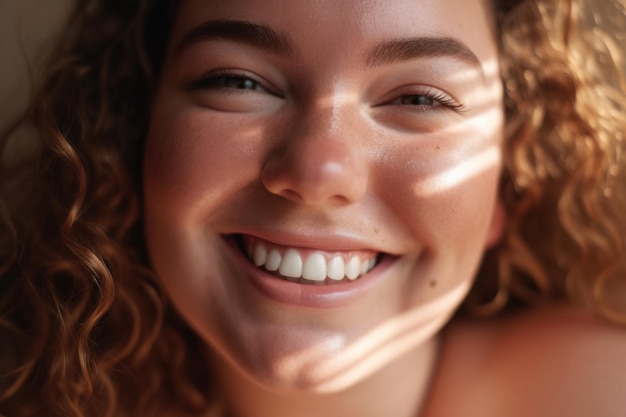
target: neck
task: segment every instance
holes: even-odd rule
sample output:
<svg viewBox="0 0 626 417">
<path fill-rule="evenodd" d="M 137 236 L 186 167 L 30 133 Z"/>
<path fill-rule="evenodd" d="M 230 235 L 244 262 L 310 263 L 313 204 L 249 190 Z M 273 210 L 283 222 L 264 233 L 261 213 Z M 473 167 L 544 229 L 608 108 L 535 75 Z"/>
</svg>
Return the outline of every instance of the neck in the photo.
<svg viewBox="0 0 626 417">
<path fill-rule="evenodd" d="M 379 417 L 383 415 L 391 415 L 395 417 L 417 417 L 427 394 L 435 366 L 439 343 L 437 339 L 431 339 L 418 346 L 389 363 L 363 380 L 342 391 L 330 394 L 276 391 L 259 384 L 224 364 L 218 370 L 219 380 L 229 417 L 318 417 L 322 416 L 335 417 Z"/>
</svg>

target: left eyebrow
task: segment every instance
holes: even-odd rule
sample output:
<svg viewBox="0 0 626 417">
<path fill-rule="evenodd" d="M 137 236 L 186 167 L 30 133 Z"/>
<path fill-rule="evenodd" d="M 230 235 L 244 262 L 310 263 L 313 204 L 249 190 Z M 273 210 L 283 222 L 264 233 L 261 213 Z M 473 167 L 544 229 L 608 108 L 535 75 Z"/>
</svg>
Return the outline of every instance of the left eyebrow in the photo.
<svg viewBox="0 0 626 417">
<path fill-rule="evenodd" d="M 375 46 L 367 55 L 366 62 L 368 66 L 373 67 L 391 64 L 404 61 L 421 58 L 452 57 L 467 63 L 475 67 L 483 74 L 482 65 L 476 55 L 462 42 L 452 38 L 446 37 L 415 37 L 417 38 L 395 39 L 385 41 Z"/>
</svg>

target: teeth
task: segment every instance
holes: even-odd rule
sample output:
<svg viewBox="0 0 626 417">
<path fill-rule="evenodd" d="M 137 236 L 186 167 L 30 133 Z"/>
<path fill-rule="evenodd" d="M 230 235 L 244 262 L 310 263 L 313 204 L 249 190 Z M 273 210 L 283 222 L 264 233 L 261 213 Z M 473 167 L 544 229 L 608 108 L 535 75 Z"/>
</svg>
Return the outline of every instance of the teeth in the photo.
<svg viewBox="0 0 626 417">
<path fill-rule="evenodd" d="M 282 260 L 279 269 L 280 274 L 284 276 L 294 278 L 298 278 L 302 276 L 302 272 L 303 268 L 302 260 L 298 252 L 293 249 L 289 249 Z"/>
<path fill-rule="evenodd" d="M 362 261 L 359 256 L 353 255 L 346 261 L 344 256 L 336 255 L 329 259 L 321 252 L 313 252 L 303 262 L 303 257 L 298 250 L 291 248 L 282 254 L 278 249 L 273 248 L 269 251 L 263 243 L 253 243 L 248 249 L 251 258 L 255 265 L 272 272 L 278 271 L 282 276 L 292 279 L 303 278 L 310 281 L 322 282 L 328 279 L 332 281 L 340 281 L 346 278 L 354 280 L 367 273 L 376 266 L 376 259 L 372 258 Z"/>
<path fill-rule="evenodd" d="M 346 276 L 351 280 L 353 280 L 359 277 L 361 269 L 361 263 L 359 257 L 355 257 L 350 259 L 350 260 L 346 266 Z"/>
<path fill-rule="evenodd" d="M 321 253 L 316 252 L 309 257 L 306 262 L 302 274 L 303 278 L 315 281 L 322 281 L 326 279 L 327 273 L 327 266 L 326 261 L 324 257 Z"/>
<path fill-rule="evenodd" d="M 362 262 L 361 265 L 360 274 L 358 275 L 363 275 L 368 272 L 369 268 L 369 262 Z"/>
<path fill-rule="evenodd" d="M 268 256 L 267 251 L 263 245 L 256 245 L 254 252 L 254 255 L 253 259 L 256 266 L 261 266 L 265 264 L 267 260 Z"/>
<path fill-rule="evenodd" d="M 280 254 L 277 250 L 273 249 L 269 254 L 267 260 L 265 264 L 265 268 L 269 271 L 274 271 L 278 270 L 281 264 L 282 260 L 282 258 Z M 259 265 L 257 266 L 261 266 L 263 265 Z"/>
<path fill-rule="evenodd" d="M 328 277 L 333 280 L 340 280 L 344 278 L 345 274 L 345 264 L 343 260 L 340 256 L 334 256 L 328 264 Z"/>
</svg>

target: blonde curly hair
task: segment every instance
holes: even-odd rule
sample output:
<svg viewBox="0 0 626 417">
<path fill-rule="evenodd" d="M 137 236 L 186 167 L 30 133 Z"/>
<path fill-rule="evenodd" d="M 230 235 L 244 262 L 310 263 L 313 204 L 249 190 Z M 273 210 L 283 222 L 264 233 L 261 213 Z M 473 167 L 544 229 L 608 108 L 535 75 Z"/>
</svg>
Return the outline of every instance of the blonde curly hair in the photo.
<svg viewBox="0 0 626 417">
<path fill-rule="evenodd" d="M 40 416 L 94 417 L 153 415 L 167 405 L 198 414 L 215 402 L 208 361 L 203 358 L 203 345 L 170 308 L 145 258 L 141 221 L 141 156 L 151 100 L 177 4 L 177 0 L 78 0 L 26 113 L 1 136 L 0 196 L 0 414 L 13 417 Z M 494 0 L 500 45 L 507 125 L 501 193 L 508 218 L 502 242 L 487 254 L 466 308 L 478 314 L 492 314 L 512 306 L 564 300 L 582 305 L 613 321 L 626 322 L 625 266 L 626 190 L 623 155 L 626 126 L 626 89 L 619 35 L 624 28 L 624 9 L 617 1 L 605 3 L 622 21 L 607 22 L 617 27 L 603 32 L 600 26 L 584 29 L 578 19 L 582 14 L 607 19 L 597 12 L 582 13 L 583 4 L 575 0 Z M 8 158 L 27 136 L 36 138 L 29 152 Z M 33 136 L 21 132 L 29 127 L 37 129 Z"/>
<path fill-rule="evenodd" d="M 568 299 L 571 303 L 581 304 L 614 321 L 626 323 L 626 263 L 624 257 L 626 230 L 626 178 L 623 158 L 626 129 L 624 63 L 623 59 L 625 27 L 624 7 L 620 3 L 607 1 L 601 5 L 616 15 L 612 22 L 598 10 L 590 10 L 590 3 L 571 1 L 524 1 L 510 13 L 501 15 L 501 72 L 505 90 L 506 129 L 505 162 L 501 191 L 508 217 L 502 244 L 486 256 L 471 305 L 475 311 L 489 314 L 509 304 L 550 302 L 556 299 Z M 485 300 L 485 293 L 492 293 L 492 301 L 484 305 L 477 305 L 476 299 Z M 582 22 L 577 19 L 581 16 L 593 17 L 596 21 Z"/>
</svg>

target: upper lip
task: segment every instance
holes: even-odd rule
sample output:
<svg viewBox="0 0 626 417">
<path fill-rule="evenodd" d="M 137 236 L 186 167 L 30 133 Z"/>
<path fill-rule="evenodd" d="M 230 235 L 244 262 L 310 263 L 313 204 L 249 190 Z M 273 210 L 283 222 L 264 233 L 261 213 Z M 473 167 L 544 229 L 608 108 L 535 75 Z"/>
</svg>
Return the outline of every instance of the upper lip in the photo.
<svg viewBox="0 0 626 417">
<path fill-rule="evenodd" d="M 231 235 L 248 235 L 272 243 L 283 246 L 331 252 L 350 251 L 371 251 L 384 253 L 392 255 L 399 255 L 399 253 L 376 244 L 376 239 L 365 239 L 349 233 L 334 231 L 326 233 L 322 231 L 317 231 L 313 234 L 294 233 L 277 230 L 265 231 L 241 230 L 227 233 Z"/>
</svg>

